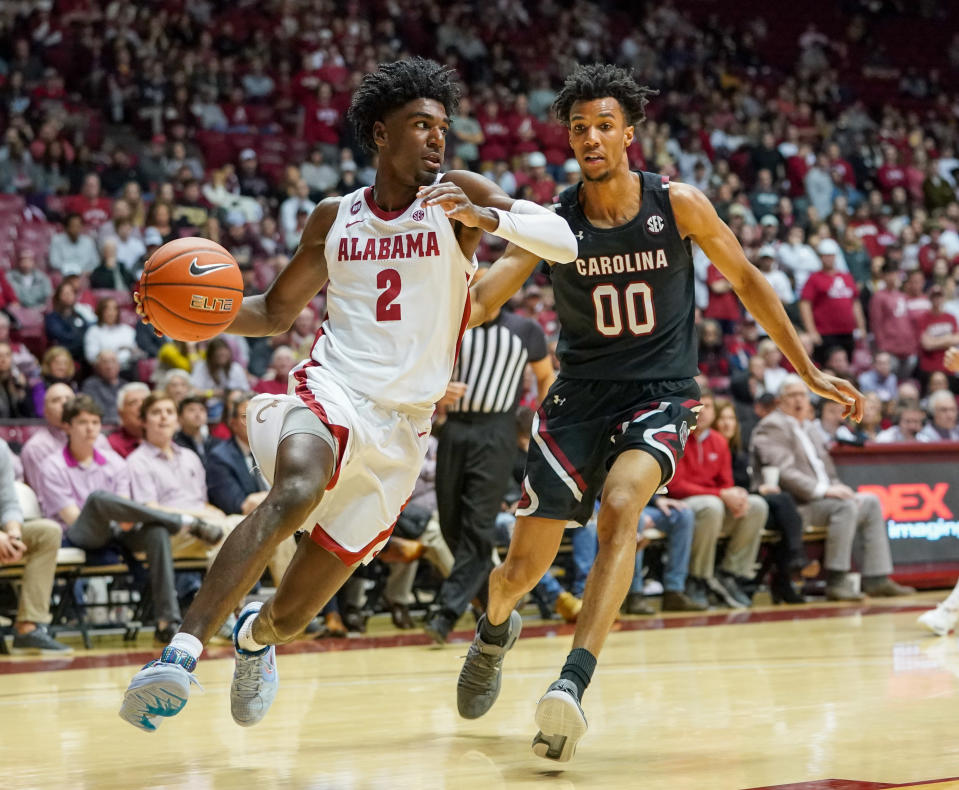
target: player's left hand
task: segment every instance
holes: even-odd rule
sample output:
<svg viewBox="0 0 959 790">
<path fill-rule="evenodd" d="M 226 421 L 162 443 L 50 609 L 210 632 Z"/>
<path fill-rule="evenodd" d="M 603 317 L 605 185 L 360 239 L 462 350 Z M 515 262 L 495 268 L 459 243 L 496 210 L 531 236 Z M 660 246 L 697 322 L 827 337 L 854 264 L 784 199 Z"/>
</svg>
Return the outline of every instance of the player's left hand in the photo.
<svg viewBox="0 0 959 790">
<path fill-rule="evenodd" d="M 818 395 L 844 405 L 843 418 L 850 418 L 856 422 L 860 422 L 863 416 L 864 406 L 864 396 L 858 389 L 845 379 L 823 373 L 823 372 L 815 368 L 812 373 L 804 378 L 810 389 Z"/>
<path fill-rule="evenodd" d="M 436 205 L 442 208 L 448 218 L 455 220 L 468 227 L 481 227 L 485 230 L 491 222 L 493 230 L 498 224 L 498 217 L 490 210 L 482 207 L 476 206 L 459 186 L 452 182 L 447 181 L 419 188 L 417 196 L 423 199 L 423 206 L 429 206 Z"/>
</svg>

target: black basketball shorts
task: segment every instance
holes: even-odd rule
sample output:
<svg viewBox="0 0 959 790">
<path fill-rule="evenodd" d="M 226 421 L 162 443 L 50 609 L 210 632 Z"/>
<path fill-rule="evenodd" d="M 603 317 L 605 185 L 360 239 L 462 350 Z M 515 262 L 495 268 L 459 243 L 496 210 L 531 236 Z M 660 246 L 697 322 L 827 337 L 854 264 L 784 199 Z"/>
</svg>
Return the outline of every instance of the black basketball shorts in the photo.
<svg viewBox="0 0 959 790">
<path fill-rule="evenodd" d="M 593 513 L 595 501 L 616 458 L 626 450 L 638 449 L 647 452 L 658 461 L 662 473 L 660 485 L 665 485 L 674 475 L 677 462 L 682 456 L 689 433 L 695 428 L 700 392 L 694 379 L 650 382 L 603 381 L 566 378 L 560 375 L 550 389 L 534 420 L 521 498 L 516 514 L 569 521 L 585 524 Z"/>
</svg>

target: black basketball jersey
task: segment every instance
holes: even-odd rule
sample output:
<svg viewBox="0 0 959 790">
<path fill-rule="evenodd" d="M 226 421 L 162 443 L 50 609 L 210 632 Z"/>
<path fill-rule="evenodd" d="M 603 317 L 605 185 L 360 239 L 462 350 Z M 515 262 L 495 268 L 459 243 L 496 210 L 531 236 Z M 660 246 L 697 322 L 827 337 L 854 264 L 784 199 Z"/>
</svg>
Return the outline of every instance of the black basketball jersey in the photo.
<svg viewBox="0 0 959 790">
<path fill-rule="evenodd" d="M 561 329 L 557 349 L 562 375 L 574 378 L 645 381 L 674 380 L 697 376 L 697 340 L 694 324 L 694 272 L 689 242 L 680 237 L 670 203 L 668 177 L 642 171 L 640 175 L 641 207 L 636 217 L 618 228 L 594 228 L 585 216 L 578 201 L 580 183 L 562 192 L 555 211 L 567 221 L 578 241 L 578 257 L 573 263 L 552 265 L 550 273 Z"/>
</svg>

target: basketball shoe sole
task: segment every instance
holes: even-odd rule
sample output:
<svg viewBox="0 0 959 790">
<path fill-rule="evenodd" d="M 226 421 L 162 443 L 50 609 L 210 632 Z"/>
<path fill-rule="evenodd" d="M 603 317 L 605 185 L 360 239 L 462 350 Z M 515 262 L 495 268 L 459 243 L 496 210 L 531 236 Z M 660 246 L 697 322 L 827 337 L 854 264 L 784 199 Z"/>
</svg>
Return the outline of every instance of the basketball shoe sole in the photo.
<svg viewBox="0 0 959 790">
<path fill-rule="evenodd" d="M 241 726 L 248 727 L 256 724 L 263 719 L 274 701 L 278 688 L 278 674 L 276 663 L 275 647 L 271 645 L 259 651 L 252 653 L 241 649 L 237 643 L 238 634 L 245 621 L 256 614 L 264 604 L 257 601 L 246 605 L 237 618 L 233 634 L 233 642 L 235 650 L 235 668 L 230 690 L 231 712 L 234 721 Z"/>
<path fill-rule="evenodd" d="M 573 757 L 578 742 L 586 732 L 588 724 L 579 702 L 576 686 L 571 681 L 560 679 L 553 683 L 538 703 L 535 715 L 535 721 L 540 730 L 534 738 L 532 744 L 532 750 L 537 756 L 559 762 L 567 762 Z"/>
<path fill-rule="evenodd" d="M 191 683 L 200 686 L 194 675 L 181 665 L 161 660 L 155 660 L 144 666 L 134 677 L 126 691 L 119 713 L 121 718 L 136 727 L 148 732 L 154 732 L 165 718 L 171 717 L 179 713 L 188 701 Z"/>
</svg>

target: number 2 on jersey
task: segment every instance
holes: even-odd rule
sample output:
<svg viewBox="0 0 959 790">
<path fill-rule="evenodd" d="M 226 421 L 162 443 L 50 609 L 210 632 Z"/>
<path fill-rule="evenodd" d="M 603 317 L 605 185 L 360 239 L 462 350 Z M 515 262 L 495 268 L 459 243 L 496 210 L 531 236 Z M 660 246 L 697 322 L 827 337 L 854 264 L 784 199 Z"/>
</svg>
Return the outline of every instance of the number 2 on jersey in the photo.
<svg viewBox="0 0 959 790">
<path fill-rule="evenodd" d="M 376 319 L 380 322 L 401 320 L 401 305 L 394 302 L 401 292 L 401 280 L 399 272 L 395 269 L 383 269 L 377 275 L 376 283 L 378 288 L 385 289 L 379 296 L 376 303 Z"/>
<path fill-rule="evenodd" d="M 613 284 L 600 284 L 593 288 L 592 295 L 595 311 L 595 324 L 598 331 L 606 337 L 616 337 L 624 334 L 623 321 L 623 311 L 625 306 L 626 325 L 632 336 L 642 336 L 650 334 L 655 326 L 655 315 L 652 297 L 652 291 L 649 285 L 643 282 L 632 282 L 621 294 Z M 642 301 L 642 321 L 639 316 L 638 305 Z"/>
</svg>

